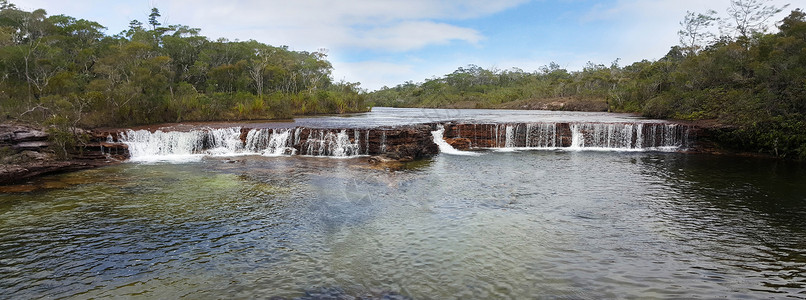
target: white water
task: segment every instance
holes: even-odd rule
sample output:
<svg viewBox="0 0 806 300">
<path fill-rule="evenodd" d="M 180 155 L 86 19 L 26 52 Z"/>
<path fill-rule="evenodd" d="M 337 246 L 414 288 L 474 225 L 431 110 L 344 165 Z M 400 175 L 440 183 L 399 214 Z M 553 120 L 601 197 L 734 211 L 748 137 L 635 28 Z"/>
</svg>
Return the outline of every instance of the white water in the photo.
<svg viewBox="0 0 806 300">
<path fill-rule="evenodd" d="M 371 130 L 308 129 L 299 127 L 288 129 L 252 129 L 246 132 L 243 140 L 241 127 L 215 129 L 209 128 L 186 131 L 164 131 L 129 130 L 120 134 L 118 141 L 128 144 L 131 160 L 144 162 L 159 161 L 181 162 L 198 160 L 205 156 L 227 156 L 250 155 L 277 156 L 299 155 L 343 158 L 369 154 Z M 478 143 L 478 136 L 488 136 L 493 149 L 497 151 L 541 150 L 602 151 L 675 151 L 686 148 L 689 142 L 688 128 L 681 124 L 640 122 L 626 123 L 543 123 L 487 124 L 473 125 L 474 131 L 469 133 Z M 461 151 L 453 148 L 444 140 L 445 128 L 439 125 L 437 130 L 432 132 L 432 137 L 442 153 L 457 155 L 480 155 L 475 152 Z M 388 149 L 386 131 L 381 130 L 380 135 L 379 153 L 384 153 Z"/>
<path fill-rule="evenodd" d="M 434 143 L 438 145 L 440 152 L 445 154 L 456 155 L 477 156 L 481 155 L 480 153 L 465 151 L 458 150 L 454 148 L 449 144 L 445 140 L 443 136 L 445 130 L 442 125 L 438 125 L 437 130 L 431 132 L 433 139 Z"/>
<path fill-rule="evenodd" d="M 323 129 L 319 130 L 315 129 L 308 130 L 308 138 L 301 142 L 302 128 L 284 129 L 251 129 L 247 133 L 243 142 L 241 138 L 241 127 L 236 127 L 215 129 L 210 128 L 188 131 L 174 131 L 164 132 L 160 130 L 153 132 L 145 130 L 128 130 L 120 134 L 119 141 L 129 147 L 130 161 L 143 162 L 184 162 L 201 160 L 204 156 L 234 156 L 247 155 L 284 156 L 298 154 L 310 156 L 342 157 L 350 157 L 361 155 L 362 151 L 361 142 L 361 131 L 354 130 L 352 142 L 347 130 L 336 131 Z M 369 142 L 369 131 L 365 131 L 364 143 L 368 148 Z M 302 149 L 302 153 L 298 153 L 297 148 Z M 369 153 L 365 147 L 364 153 Z"/>
<path fill-rule="evenodd" d="M 320 130 L 314 131 L 312 130 L 309 135 L 302 148 L 305 150 L 302 154 L 303 155 L 337 157 L 349 157 L 361 155 L 360 134 L 360 130 L 354 130 L 354 140 L 351 142 L 346 129 L 335 133 L 331 131 Z"/>
<path fill-rule="evenodd" d="M 205 155 L 224 155 L 242 152 L 243 145 L 238 138 L 240 134 L 240 127 L 231 128 L 202 130 L 196 130 L 185 132 L 164 132 L 159 130 L 152 132 L 145 130 L 129 130 L 120 134 L 119 140 L 128 146 L 131 160 L 143 162 L 166 161 L 184 162 L 198 160 Z"/>
<path fill-rule="evenodd" d="M 245 149 L 250 152 L 266 156 L 270 156 L 293 155 L 296 151 L 296 149 L 292 147 L 295 140 L 292 135 L 295 132 L 290 129 L 253 129 L 247 132 Z"/>
<path fill-rule="evenodd" d="M 570 123 L 570 147 L 563 147 L 561 140 L 562 134 L 558 132 L 557 123 L 525 123 L 527 124 L 489 125 L 490 135 L 495 151 L 534 150 L 534 149 L 551 150 L 559 149 L 577 151 L 583 150 L 588 151 L 675 151 L 686 148 L 689 142 L 688 128 L 680 124 L 657 123 Z"/>
<path fill-rule="evenodd" d="M 617 123 L 605 124 L 599 123 L 571 124 L 572 138 L 572 150 L 628 151 L 675 151 L 686 147 L 688 130 L 676 124 L 652 123 L 648 124 L 638 123 L 631 124 Z M 646 126 L 649 130 L 645 131 Z"/>
</svg>

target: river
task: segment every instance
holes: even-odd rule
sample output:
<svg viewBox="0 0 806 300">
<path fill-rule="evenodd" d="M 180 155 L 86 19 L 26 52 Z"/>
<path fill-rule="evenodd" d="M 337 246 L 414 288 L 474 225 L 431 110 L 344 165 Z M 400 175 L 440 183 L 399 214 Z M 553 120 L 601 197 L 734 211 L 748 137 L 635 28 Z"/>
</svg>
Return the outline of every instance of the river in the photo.
<svg viewBox="0 0 806 300">
<path fill-rule="evenodd" d="M 341 158 L 246 154 L 235 156 L 205 155 L 193 160 L 135 162 L 39 179 L 33 191 L 0 193 L 0 293 L 15 298 L 286 298 L 366 296 L 409 299 L 656 298 L 806 298 L 806 170 L 801 165 L 773 159 L 650 151 L 594 151 L 558 149 L 525 150 L 520 148 L 479 150 L 470 155 L 439 154 L 432 158 L 405 163 L 402 168 L 388 169 L 371 166 L 363 156 Z M 514 117 L 501 111 L 484 111 L 494 122 L 498 113 L 509 122 L 533 121 L 538 113 L 557 119 L 652 122 L 623 115 L 534 112 Z M 366 124 L 361 119 L 375 120 L 372 126 L 400 125 L 393 115 L 379 122 L 377 116 L 328 117 L 296 122 Z M 450 110 L 436 112 L 447 120 L 457 119 Z M 433 122 L 436 117 L 424 113 L 423 121 Z"/>
</svg>

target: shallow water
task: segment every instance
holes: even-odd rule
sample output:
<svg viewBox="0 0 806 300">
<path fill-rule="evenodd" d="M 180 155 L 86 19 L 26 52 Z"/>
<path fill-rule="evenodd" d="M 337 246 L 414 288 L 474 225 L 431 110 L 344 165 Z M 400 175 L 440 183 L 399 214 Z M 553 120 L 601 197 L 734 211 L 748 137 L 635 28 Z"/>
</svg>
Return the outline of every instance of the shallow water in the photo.
<svg viewBox="0 0 806 300">
<path fill-rule="evenodd" d="M 96 297 L 189 298 L 236 298 L 299 297 L 325 287 L 352 295 L 378 294 L 386 290 L 416 299 L 523 298 L 806 298 L 806 172 L 803 167 L 775 160 L 666 153 L 518 151 L 510 152 L 483 152 L 481 156 L 439 155 L 432 159 L 408 164 L 403 170 L 372 169 L 363 159 L 337 159 L 302 157 L 262 157 L 210 158 L 186 164 L 127 164 L 45 178 L 34 192 L 0 194 L 0 293 L 17 298 L 92 298 Z"/>
</svg>

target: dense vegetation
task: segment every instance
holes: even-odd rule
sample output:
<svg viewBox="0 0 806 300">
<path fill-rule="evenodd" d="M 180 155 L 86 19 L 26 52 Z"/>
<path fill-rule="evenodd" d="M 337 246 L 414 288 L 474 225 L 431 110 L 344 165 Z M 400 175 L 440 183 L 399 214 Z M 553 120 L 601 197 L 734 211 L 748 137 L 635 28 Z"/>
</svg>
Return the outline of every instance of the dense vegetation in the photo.
<svg viewBox="0 0 806 300">
<path fill-rule="evenodd" d="M 44 10 L 24 11 L 4 0 L 0 1 L 0 119 L 10 119 L 69 127 L 73 126 L 92 127 L 187 121 L 286 118 L 298 114 L 335 113 L 366 111 L 363 96 L 355 83 L 333 82 L 330 76 L 332 67 L 326 59 L 326 51 L 311 52 L 291 51 L 286 46 L 276 47 L 253 41 L 210 40 L 199 34 L 201 30 L 181 25 L 163 25 L 159 23 L 160 12 L 154 8 L 146 24 L 136 20 L 130 22 L 128 30 L 115 35 L 105 35 L 103 25 L 94 22 L 63 15 L 48 16 Z"/>
<path fill-rule="evenodd" d="M 488 70 L 472 65 L 444 76 L 417 83 L 407 82 L 391 88 L 383 88 L 367 96 L 374 105 L 416 107 L 499 107 L 503 104 L 533 99 L 573 99 L 607 103 L 605 110 L 628 112 L 638 112 L 648 117 L 689 120 L 712 120 L 725 126 L 716 136 L 721 143 L 742 150 L 756 151 L 782 156 L 806 159 L 806 14 L 798 8 L 778 23 L 778 33 L 765 33 L 764 21 L 782 10 L 771 6 L 765 6 L 763 1 L 733 0 L 726 19 L 717 18 L 712 10 L 704 14 L 689 13 L 681 24 L 681 45 L 675 46 L 662 58 L 656 61 L 643 60 L 621 68 L 616 61 L 609 66 L 590 63 L 581 71 L 570 72 L 553 63 L 534 72 L 525 72 L 519 69 L 503 70 Z M 723 24 L 720 36 L 707 30 L 717 24 Z"/>
</svg>

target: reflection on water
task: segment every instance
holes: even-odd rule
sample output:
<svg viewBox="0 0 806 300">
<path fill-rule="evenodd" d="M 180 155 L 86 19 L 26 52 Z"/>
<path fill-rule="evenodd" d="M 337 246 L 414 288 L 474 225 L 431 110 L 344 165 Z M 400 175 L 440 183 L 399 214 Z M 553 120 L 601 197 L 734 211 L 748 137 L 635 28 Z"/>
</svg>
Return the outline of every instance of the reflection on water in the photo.
<svg viewBox="0 0 806 300">
<path fill-rule="evenodd" d="M 294 297 L 337 294 L 411 297 L 417 299 L 516 298 L 650 298 L 781 297 L 806 298 L 806 173 L 802 167 L 776 161 L 665 153 L 529 152 L 487 153 L 480 157 L 441 155 L 396 171 L 371 168 L 361 159 L 340 160 L 290 157 L 239 157 L 235 159 L 210 159 L 188 164 L 121 165 L 46 178 L 36 191 L 0 194 L 0 292 L 20 298 L 61 297 L 227 298 Z"/>
</svg>

